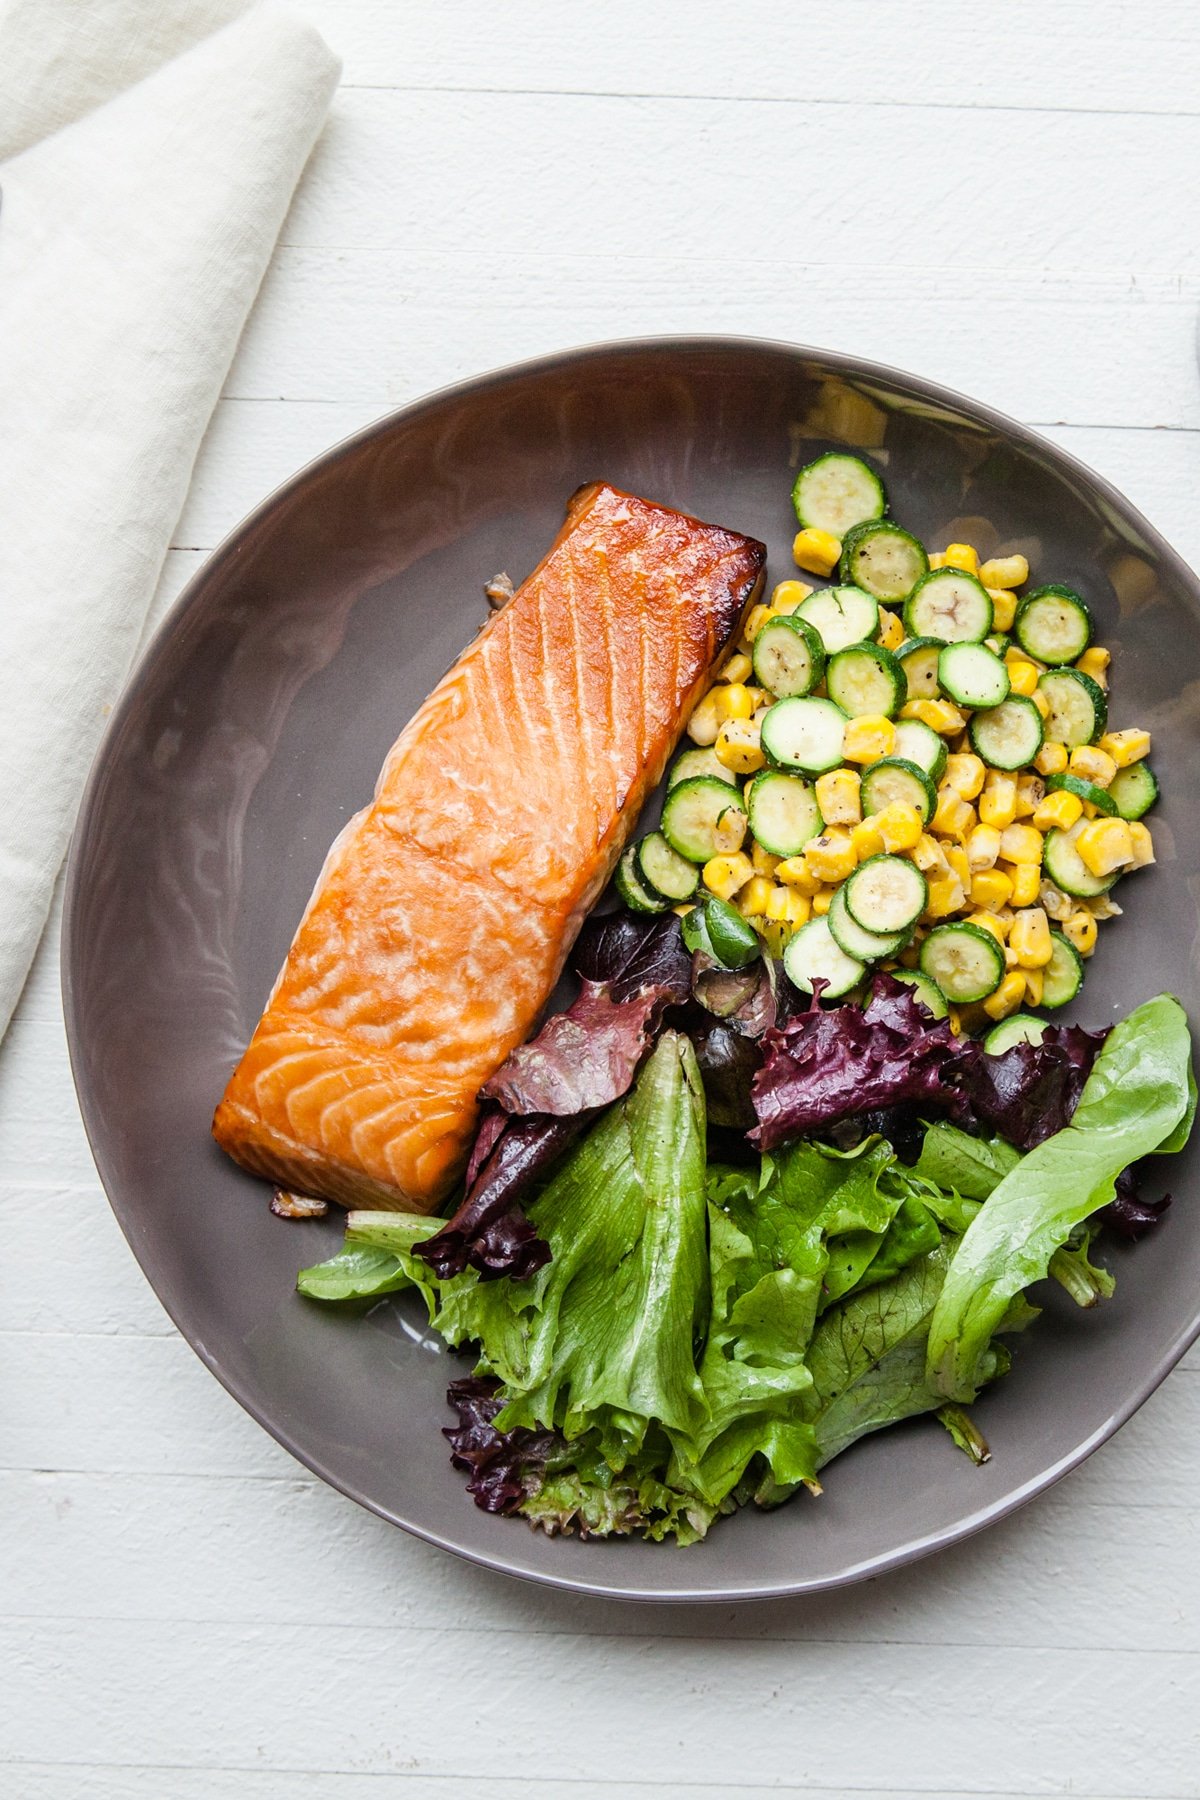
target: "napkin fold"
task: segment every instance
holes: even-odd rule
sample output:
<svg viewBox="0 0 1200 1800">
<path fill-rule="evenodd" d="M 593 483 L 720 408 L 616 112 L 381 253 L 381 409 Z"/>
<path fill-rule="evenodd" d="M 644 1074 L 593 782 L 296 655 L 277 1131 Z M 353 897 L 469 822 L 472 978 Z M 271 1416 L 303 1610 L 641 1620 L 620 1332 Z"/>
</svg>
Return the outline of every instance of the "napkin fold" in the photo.
<svg viewBox="0 0 1200 1800">
<path fill-rule="evenodd" d="M 340 65 L 314 30 L 282 9 L 236 0 L 16 0 L 0 13 L 0 167 L 0 890 L 0 1033 L 6 1027 L 38 942 L 90 759 L 128 670 L 188 488 L 193 462 L 294 190 L 336 88 Z"/>
</svg>

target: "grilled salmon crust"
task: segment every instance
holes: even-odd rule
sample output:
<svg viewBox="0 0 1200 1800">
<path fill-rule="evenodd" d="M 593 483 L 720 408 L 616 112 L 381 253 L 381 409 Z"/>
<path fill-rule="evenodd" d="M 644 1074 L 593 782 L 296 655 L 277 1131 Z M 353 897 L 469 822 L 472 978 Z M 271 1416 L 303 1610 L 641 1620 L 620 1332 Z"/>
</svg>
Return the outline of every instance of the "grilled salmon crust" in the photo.
<svg viewBox="0 0 1200 1800">
<path fill-rule="evenodd" d="M 478 1090 L 528 1032 L 545 1005 L 585 915 L 602 890 L 679 736 L 683 721 L 761 579 L 766 549 L 755 541 L 599 483 L 575 494 L 563 528 L 543 561 L 445 676 L 400 736 L 384 764 L 373 801 L 348 824 L 331 850 L 262 1018 L 216 1112 L 213 1135 L 241 1165 L 286 1187 L 351 1205 L 433 1211 L 461 1174 L 475 1132 Z"/>
</svg>

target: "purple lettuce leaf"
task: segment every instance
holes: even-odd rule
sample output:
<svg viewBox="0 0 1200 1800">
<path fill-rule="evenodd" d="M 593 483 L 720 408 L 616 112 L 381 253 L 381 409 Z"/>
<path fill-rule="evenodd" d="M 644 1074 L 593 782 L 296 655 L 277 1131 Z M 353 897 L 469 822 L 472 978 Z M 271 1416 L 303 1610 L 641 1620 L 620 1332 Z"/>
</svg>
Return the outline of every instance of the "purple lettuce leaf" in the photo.
<svg viewBox="0 0 1200 1800">
<path fill-rule="evenodd" d="M 579 935 L 572 956 L 572 967 L 583 982 L 606 983 L 611 999 L 618 1004 L 653 991 L 661 995 L 664 1005 L 681 1003 L 690 994 L 691 958 L 683 944 L 679 918 L 671 913 L 651 918 L 640 918 L 625 912 L 589 916 Z"/>
<path fill-rule="evenodd" d="M 607 984 L 584 979 L 580 995 L 567 1010 L 551 1016 L 534 1038 L 516 1048 L 480 1091 L 483 1097 L 498 1102 L 508 1115 L 549 1114 L 566 1117 L 611 1104 L 626 1093 L 650 1043 L 653 1028 L 672 991 L 651 985 L 637 995 L 619 1002 L 612 1000 Z"/>
<path fill-rule="evenodd" d="M 571 1117 L 531 1116 L 511 1120 L 501 1112 L 502 1127 L 467 1193 L 450 1220 L 435 1235 L 418 1245 L 415 1252 L 444 1280 L 473 1266 L 485 1281 L 507 1275 L 519 1280 L 535 1272 L 549 1260 L 549 1247 L 536 1234 L 519 1206 L 520 1196 L 544 1177 L 587 1124 L 591 1115 Z"/>
<path fill-rule="evenodd" d="M 1064 1128 L 1071 1118 L 1107 1032 L 1092 1033 L 1076 1026 L 1049 1026 L 1039 1044 L 1019 1043 L 998 1055 L 988 1055 L 977 1042 L 962 1042 L 953 1080 L 976 1119 L 1019 1149 L 1026 1152 Z"/>
<path fill-rule="evenodd" d="M 1125 1169 L 1117 1179 L 1114 1199 L 1095 1215 L 1098 1223 L 1109 1226 L 1120 1235 L 1135 1241 L 1159 1221 L 1171 1203 L 1170 1194 L 1156 1200 L 1145 1199 L 1139 1192 L 1137 1165 Z"/>
<path fill-rule="evenodd" d="M 548 1460 L 563 1447 L 556 1433 L 520 1427 L 508 1432 L 497 1431 L 492 1422 L 505 1403 L 498 1396 L 498 1381 L 468 1376 L 452 1382 L 447 1390 L 447 1403 L 458 1413 L 459 1425 L 442 1429 L 450 1445 L 452 1465 L 468 1475 L 467 1488 L 481 1510 L 509 1515 L 540 1488 Z"/>
</svg>

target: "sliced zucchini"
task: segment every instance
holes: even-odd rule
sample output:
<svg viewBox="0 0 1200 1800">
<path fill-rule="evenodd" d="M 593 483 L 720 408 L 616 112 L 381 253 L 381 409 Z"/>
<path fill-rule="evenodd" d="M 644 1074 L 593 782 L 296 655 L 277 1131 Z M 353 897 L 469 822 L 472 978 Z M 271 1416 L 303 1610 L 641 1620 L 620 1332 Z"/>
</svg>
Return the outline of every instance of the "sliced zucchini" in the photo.
<svg viewBox="0 0 1200 1800">
<path fill-rule="evenodd" d="M 641 879 L 638 871 L 636 846 L 631 845 L 624 852 L 617 865 L 613 880 L 618 895 L 628 909 L 638 914 L 659 914 L 669 909 L 670 902 L 647 888 Z"/>
<path fill-rule="evenodd" d="M 643 838 L 637 846 L 637 871 L 642 884 L 652 892 L 673 903 L 681 903 L 691 899 L 699 884 L 699 872 L 694 862 L 688 860 L 675 851 L 661 831 L 654 831 Z"/>
<path fill-rule="evenodd" d="M 927 905 L 927 885 L 924 875 L 912 862 L 897 856 L 881 854 L 869 858 L 855 869 L 843 884 L 847 907 L 853 920 L 864 929 L 880 935 L 902 932 L 915 923 Z"/>
<path fill-rule="evenodd" d="M 725 969 L 744 968 L 761 956 L 761 944 L 757 934 L 733 907 L 716 896 L 710 895 L 703 901 L 704 926 L 711 956 Z"/>
<path fill-rule="evenodd" d="M 904 624 L 910 638 L 935 637 L 947 644 L 954 642 L 982 642 L 991 632 L 993 620 L 993 603 L 981 583 L 968 572 L 949 566 L 928 572 L 919 582 L 905 603 Z"/>
<path fill-rule="evenodd" d="M 998 940 L 986 929 L 961 921 L 935 926 L 924 940 L 920 954 L 920 969 L 953 1004 L 967 1004 L 983 1000 L 998 986 L 1005 972 L 1004 951 Z"/>
<path fill-rule="evenodd" d="M 815 916 L 793 934 L 783 952 L 784 969 L 790 979 L 801 991 L 812 994 L 817 980 L 825 984 L 821 991 L 821 998 L 838 998 L 857 986 L 867 972 L 863 962 L 846 954 L 837 943 L 826 916 Z"/>
<path fill-rule="evenodd" d="M 841 539 L 856 525 L 882 518 L 886 508 L 886 493 L 876 472 L 858 457 L 839 452 L 828 452 L 800 470 L 793 487 L 792 498 L 797 519 L 801 527 L 824 530 Z"/>
<path fill-rule="evenodd" d="M 894 755 L 925 770 L 935 783 L 940 779 L 946 767 L 948 752 L 945 740 L 929 726 L 917 719 L 901 719 L 896 723 Z"/>
<path fill-rule="evenodd" d="M 879 715 L 890 717 L 898 711 L 908 697 L 905 676 L 895 656 L 884 647 L 875 643 L 859 642 L 839 651 L 830 658 L 826 671 L 827 694 L 850 716 Z"/>
<path fill-rule="evenodd" d="M 1048 792 L 1065 791 L 1073 794 L 1086 804 L 1090 804 L 1108 816 L 1118 816 L 1118 807 L 1109 791 L 1090 781 L 1069 772 L 1047 775 L 1045 783 Z"/>
<path fill-rule="evenodd" d="M 823 823 L 813 786 L 802 777 L 775 770 L 766 770 L 756 775 L 745 791 L 751 833 L 764 850 L 773 855 L 785 858 L 797 855 L 810 840 L 821 833 Z"/>
<path fill-rule="evenodd" d="M 968 734 L 973 750 L 986 763 L 995 769 L 1014 770 L 1032 763 L 1042 745 L 1044 734 L 1043 720 L 1034 702 L 1026 696 L 1011 695 L 996 707 L 973 714 L 968 724 Z"/>
<path fill-rule="evenodd" d="M 1019 604 L 1014 618 L 1013 633 L 1020 647 L 1038 661 L 1051 666 L 1073 663 L 1083 652 L 1091 641 L 1093 629 L 1091 614 L 1084 600 L 1070 588 L 1054 584 L 1041 587 L 1029 593 Z"/>
<path fill-rule="evenodd" d="M 1118 816 L 1129 821 L 1140 819 L 1159 799 L 1159 785 L 1149 765 L 1144 762 L 1138 762 L 1119 770 L 1106 791 L 1116 807 Z"/>
<path fill-rule="evenodd" d="M 879 520 L 858 526 L 844 537 L 839 572 L 842 579 L 852 583 L 886 604 L 905 600 L 929 567 L 926 551 L 916 538 L 893 522 Z"/>
<path fill-rule="evenodd" d="M 1058 1008 L 1076 999 L 1084 980 L 1083 960 L 1075 947 L 1061 931 L 1051 927 L 1052 952 L 1050 961 L 1043 969 L 1042 1005 L 1047 1008 Z"/>
<path fill-rule="evenodd" d="M 1107 721 L 1107 708 L 1104 692 L 1094 680 L 1082 671 L 1068 667 L 1049 670 L 1039 678 L 1038 687 L 1050 707 L 1044 726 L 1048 737 L 1071 748 L 1094 741 L 1104 731 Z"/>
<path fill-rule="evenodd" d="M 918 765 L 901 757 L 890 755 L 870 765 L 862 775 L 860 793 L 862 810 L 865 817 L 880 811 L 886 806 L 896 802 L 912 806 L 918 811 L 923 825 L 927 822 L 936 807 L 937 797 L 935 782 L 927 771 Z"/>
<path fill-rule="evenodd" d="M 993 709 L 1009 696 L 1011 683 L 1008 670 L 1004 662 L 983 644 L 976 642 L 954 642 L 946 645 L 939 656 L 938 675 L 940 684 L 950 699 L 961 705 L 975 709 Z"/>
<path fill-rule="evenodd" d="M 741 847 L 747 827 L 747 820 L 740 792 L 714 777 L 702 776 L 681 781 L 671 788 L 664 803 L 661 830 L 671 848 L 690 862 L 703 864 L 715 855 L 732 853 Z"/>
<path fill-rule="evenodd" d="M 713 747 L 687 749 L 678 756 L 668 772 L 667 779 L 668 789 L 683 780 L 704 776 L 711 776 L 724 781 L 728 784 L 736 785 L 736 777 L 720 760 Z"/>
<path fill-rule="evenodd" d="M 778 767 L 819 775 L 840 765 L 847 715 L 830 699 L 810 697 L 781 699 L 768 709 L 761 726 L 761 746 L 768 759 Z"/>
<path fill-rule="evenodd" d="M 943 641 L 937 638 L 919 637 L 907 639 L 895 653 L 906 676 L 909 699 L 935 698 L 939 696 L 938 663 Z"/>
<path fill-rule="evenodd" d="M 844 886 L 840 886 L 835 892 L 827 915 L 832 933 L 839 946 L 847 955 L 867 964 L 891 955 L 903 946 L 908 936 L 907 930 L 883 935 L 863 928 L 854 920 L 847 907 Z"/>
<path fill-rule="evenodd" d="M 1026 1014 L 1017 1013 L 995 1025 L 984 1037 L 982 1047 L 988 1055 L 1000 1055 L 1019 1043 L 1039 1044 L 1049 1027 L 1047 1022 Z"/>
<path fill-rule="evenodd" d="M 823 678 L 826 659 L 824 644 L 816 628 L 797 614 L 772 619 L 760 629 L 753 646 L 753 668 L 757 682 L 776 698 L 802 697 L 811 692 Z"/>
<path fill-rule="evenodd" d="M 1118 871 L 1103 877 L 1095 876 L 1083 860 L 1076 847 L 1077 838 L 1088 822 L 1084 817 L 1067 830 L 1053 828 L 1047 833 L 1044 844 L 1043 867 L 1050 881 L 1065 893 L 1081 898 L 1093 898 L 1108 892 L 1118 878 Z"/>
<path fill-rule="evenodd" d="M 935 1020 L 947 1018 L 948 1014 L 948 1003 L 936 984 L 918 970 L 898 969 L 892 972 L 894 979 L 913 988 L 917 999 L 925 1006 Z"/>
<path fill-rule="evenodd" d="M 876 600 L 855 586 L 834 586 L 814 593 L 804 600 L 794 615 L 816 630 L 827 654 L 831 655 L 850 645 L 873 639 L 879 628 L 879 611 Z"/>
</svg>

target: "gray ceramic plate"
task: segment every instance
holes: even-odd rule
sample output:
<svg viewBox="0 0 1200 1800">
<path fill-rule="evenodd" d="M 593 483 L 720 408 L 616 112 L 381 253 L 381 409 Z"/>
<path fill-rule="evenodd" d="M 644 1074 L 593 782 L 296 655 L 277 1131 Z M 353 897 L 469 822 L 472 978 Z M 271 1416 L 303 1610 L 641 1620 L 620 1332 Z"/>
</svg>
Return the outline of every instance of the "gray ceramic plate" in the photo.
<svg viewBox="0 0 1200 1800">
<path fill-rule="evenodd" d="M 1050 1295 L 1045 1319 L 1019 1342 L 1012 1373 L 977 1408 L 995 1457 L 976 1470 L 929 1421 L 889 1431 L 853 1449 L 829 1471 L 824 1498 L 725 1522 L 693 1550 L 548 1539 L 473 1508 L 439 1438 L 451 1359 L 404 1300 L 354 1320 L 300 1301 L 294 1273 L 337 1247 L 340 1221 L 291 1225 L 269 1215 L 266 1190 L 219 1155 L 208 1136 L 212 1107 L 255 1022 L 331 839 L 367 796 L 393 737 L 485 616 L 481 584 L 500 568 L 521 579 L 545 550 L 574 488 L 597 476 L 766 540 L 774 579 L 790 573 L 790 471 L 827 444 L 867 446 L 884 463 L 896 515 L 934 546 L 955 539 L 1024 549 L 1038 577 L 1078 585 L 1096 605 L 1102 638 L 1116 649 L 1115 722 L 1150 726 L 1167 796 L 1155 826 L 1160 865 L 1131 884 L 1128 916 L 1105 929 L 1082 996 L 1081 1021 L 1094 1027 L 1165 987 L 1197 1012 L 1195 937 L 1200 858 L 1194 806 L 1200 673 L 1198 582 L 1156 533 L 1108 484 L 1021 426 L 929 383 L 841 356 L 747 340 L 635 342 L 568 354 L 477 380 L 404 409 L 319 459 L 246 520 L 191 584 L 146 655 L 115 716 L 92 777 L 72 852 L 65 930 L 65 1005 L 79 1098 L 102 1178 L 133 1249 L 171 1316 L 218 1378 L 299 1459 L 350 1496 L 425 1538 L 512 1574 L 616 1596 L 731 1599 L 815 1590 L 874 1574 L 973 1532 L 1045 1488 L 1107 1438 L 1153 1390 L 1200 1329 L 1200 1218 L 1190 1205 L 1194 1155 L 1171 1167 L 1176 1203 L 1165 1226 L 1133 1251 L 1116 1250 L 1117 1298 L 1087 1315 Z"/>
</svg>

